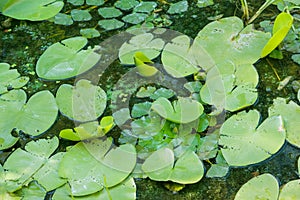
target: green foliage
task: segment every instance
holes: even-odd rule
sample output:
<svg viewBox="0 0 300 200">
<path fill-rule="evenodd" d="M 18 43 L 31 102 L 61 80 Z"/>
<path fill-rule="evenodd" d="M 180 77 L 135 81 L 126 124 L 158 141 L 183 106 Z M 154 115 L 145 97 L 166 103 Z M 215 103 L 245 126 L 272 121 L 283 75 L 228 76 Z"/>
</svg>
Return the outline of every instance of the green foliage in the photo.
<svg viewBox="0 0 300 200">
<path fill-rule="evenodd" d="M 104 8 L 100 8 L 99 7 L 98 12 L 102 17 L 107 18 L 111 18 L 118 17 L 123 14 L 122 13 L 120 10 L 113 7 L 102 7 Z"/>
<path fill-rule="evenodd" d="M 167 12 L 167 13 L 172 14 L 176 14 L 181 13 L 187 11 L 188 7 L 188 1 L 179 1 L 179 2 L 172 4 L 171 5 Z"/>
<path fill-rule="evenodd" d="M 132 9 L 139 4 L 139 2 L 135 0 L 119 0 L 114 4 L 115 6 L 115 7 L 119 8 L 119 9 L 127 11 L 128 10 Z"/>
<path fill-rule="evenodd" d="M 88 10 L 82 10 L 74 9 L 71 11 L 71 15 L 74 21 L 88 21 L 92 19 L 92 17 L 89 12 Z"/>
<path fill-rule="evenodd" d="M 72 25 L 73 23 L 72 17 L 69 15 L 62 13 L 58 13 L 56 16 L 55 14 L 54 21 L 56 24 L 64 25 L 69 26 L 67 25 Z"/>
<path fill-rule="evenodd" d="M 68 84 L 64 84 L 59 87 L 56 94 L 56 101 L 61 113 L 66 116 L 77 121 L 81 121 L 82 122 L 94 120 L 100 116 L 104 111 L 106 107 L 106 102 L 107 98 L 104 90 L 98 86 L 92 85 L 89 80 L 82 79 L 77 82 L 75 86 L 70 85 Z"/>
<path fill-rule="evenodd" d="M 34 1 L 22 0 L 16 1 L 18 0 L 9 0 L 2 2 L 0 5 L 0 10 L 2 14 L 16 19 L 23 20 L 39 21 L 48 19 L 56 15 L 62 9 L 64 5 L 63 1 L 51 0 L 44 0 Z"/>
<path fill-rule="evenodd" d="M 197 1 L 197 5 L 200 9 L 201 8 L 213 5 L 214 4 L 213 0 L 199 0 Z"/>
<path fill-rule="evenodd" d="M 99 37 L 100 35 L 99 31 L 94 28 L 85 28 L 87 29 L 82 29 L 80 30 L 80 34 L 84 37 L 88 38 L 92 38 Z"/>
<path fill-rule="evenodd" d="M 134 8 L 134 12 L 150 13 L 151 12 L 157 7 L 157 3 L 153 1 L 150 1 L 148 2 L 143 1 L 141 2 Z"/>
<path fill-rule="evenodd" d="M 129 14 L 123 17 L 122 20 L 125 22 L 133 24 L 138 24 L 142 22 L 146 19 L 147 15 L 148 14 L 140 13 L 131 13 L 133 14 Z"/>
<path fill-rule="evenodd" d="M 107 20 L 99 20 L 98 23 L 102 28 L 108 31 L 108 30 L 112 30 L 120 28 L 124 26 L 124 23 L 116 19 L 109 19 Z"/>
<path fill-rule="evenodd" d="M 49 47 L 40 57 L 37 63 L 36 70 L 38 76 L 45 79 L 54 80 L 60 80 L 69 78 L 80 74 L 88 70 L 94 66 L 98 61 L 102 55 L 95 53 L 93 49 L 89 48 L 85 50 L 83 50 L 87 43 L 87 39 L 82 37 L 73 37 L 54 44 Z"/>
<path fill-rule="evenodd" d="M 154 75 L 159 71 L 156 68 L 150 65 L 147 64 L 153 64 L 153 62 L 146 56 L 141 52 L 135 52 L 133 59 L 136 66 L 140 75 L 145 77 L 149 77 Z"/>
</svg>

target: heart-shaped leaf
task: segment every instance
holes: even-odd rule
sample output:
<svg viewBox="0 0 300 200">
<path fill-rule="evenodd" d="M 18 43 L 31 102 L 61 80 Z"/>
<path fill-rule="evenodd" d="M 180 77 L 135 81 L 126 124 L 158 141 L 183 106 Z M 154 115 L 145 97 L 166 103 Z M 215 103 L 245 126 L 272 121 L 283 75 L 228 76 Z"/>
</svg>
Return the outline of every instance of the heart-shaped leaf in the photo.
<svg viewBox="0 0 300 200">
<path fill-rule="evenodd" d="M 87 43 L 87 39 L 83 37 L 73 37 L 54 44 L 49 47 L 40 57 L 37 63 L 36 70 L 38 76 L 45 79 L 54 80 L 60 80 L 70 78 L 85 72 L 91 68 L 97 63 L 101 56 L 101 55 L 95 53 L 93 49 L 89 48 L 83 51 L 83 49 Z"/>
<path fill-rule="evenodd" d="M 94 120 L 100 116 L 104 111 L 106 106 L 106 102 L 107 98 L 104 90 L 98 86 L 92 85 L 89 80 L 82 79 L 77 82 L 75 86 L 73 86 L 68 84 L 64 84 L 60 86 L 56 94 L 56 100 L 61 113 L 72 119 L 79 121 L 90 121 Z"/>
<path fill-rule="evenodd" d="M 195 120 L 202 114 L 204 109 L 201 103 L 198 102 L 189 98 L 183 97 L 179 97 L 177 101 L 173 101 L 172 103 L 167 99 L 163 97 L 161 97 L 154 101 L 151 108 L 161 116 L 164 118 L 177 123 L 187 123 L 191 122 Z"/>
<path fill-rule="evenodd" d="M 0 137 L 3 141 L 0 140 L 0 149 L 4 149 L 8 148 L 12 146 L 17 142 L 18 138 L 16 138 L 11 135 L 11 131 L 16 128 L 17 130 L 21 130 L 27 134 L 35 136 L 39 135 L 49 129 L 55 121 L 57 116 L 58 110 L 55 100 L 52 94 L 48 91 L 41 91 L 35 94 L 26 102 L 26 93 L 22 90 L 12 90 L 0 96 L 0 105 L 1 103 L 0 112 Z"/>
<path fill-rule="evenodd" d="M 232 166 L 244 166 L 260 162 L 268 158 L 277 152 L 281 148 L 284 143 L 285 139 L 285 130 L 283 126 L 284 123 L 281 116 L 274 116 L 267 118 L 258 128 L 258 123 L 260 118 L 260 114 L 257 110 L 252 110 L 248 112 L 248 113 L 244 111 L 232 116 L 224 122 L 220 130 L 220 136 L 219 143 L 222 147 L 221 150 L 224 157 L 228 164 Z"/>
</svg>

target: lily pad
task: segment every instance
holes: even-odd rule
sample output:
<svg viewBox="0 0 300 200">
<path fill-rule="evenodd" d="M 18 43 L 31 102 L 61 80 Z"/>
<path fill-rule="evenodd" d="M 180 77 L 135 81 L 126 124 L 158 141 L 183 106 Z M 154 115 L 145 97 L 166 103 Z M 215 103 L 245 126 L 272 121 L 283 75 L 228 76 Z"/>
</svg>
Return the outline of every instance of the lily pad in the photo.
<svg viewBox="0 0 300 200">
<path fill-rule="evenodd" d="M 188 7 L 188 1 L 179 1 L 179 2 L 171 4 L 171 5 L 168 10 L 167 13 L 172 14 L 176 14 L 181 13 L 187 11 Z"/>
<path fill-rule="evenodd" d="M 11 90 L 0 97 L 1 106 L 0 111 L 0 128 L 1 132 L 0 143 L 0 149 L 5 149 L 11 147 L 19 140 L 11 135 L 11 131 L 14 129 L 21 130 L 27 134 L 31 135 L 36 136 L 41 134 L 51 127 L 51 126 L 55 121 L 58 113 L 58 109 L 54 98 L 52 94 L 48 91 L 41 91 L 35 94 L 26 102 L 26 93 L 22 90 Z"/>
<path fill-rule="evenodd" d="M 37 63 L 36 68 L 37 75 L 42 78 L 52 80 L 60 80 L 70 78 L 80 74 L 88 70 L 94 66 L 98 61 L 102 55 L 95 53 L 93 49 L 88 48 L 87 50 L 82 50 L 87 43 L 87 39 L 83 37 L 73 37 L 54 44 L 49 47 L 40 57 Z"/>
<path fill-rule="evenodd" d="M 97 119 L 104 111 L 106 107 L 106 102 L 107 98 L 104 90 L 98 86 L 92 85 L 89 80 L 82 79 L 77 82 L 75 86 L 70 85 L 68 84 L 64 84 L 60 86 L 56 94 L 56 100 L 61 113 L 72 119 L 79 121 L 91 121 Z"/>
<path fill-rule="evenodd" d="M 293 54 L 295 55 L 291 55 L 293 56 L 291 57 L 293 61 L 299 65 L 300 65 L 300 54 Z"/>
<path fill-rule="evenodd" d="M 0 63 L 0 94 L 2 94 L 6 92 L 8 92 L 8 90 L 21 88 L 22 87 L 27 84 L 28 80 L 29 82 L 29 77 L 21 76 L 20 75 L 16 69 L 10 69 L 10 65 L 6 63 Z"/>
<path fill-rule="evenodd" d="M 167 99 L 163 97 L 161 97 L 154 101 L 152 105 L 152 109 L 164 118 L 177 123 L 187 123 L 191 122 L 195 120 L 202 114 L 204 109 L 201 103 L 198 102 L 189 98 L 179 97 L 177 101 L 173 101 L 172 103 Z"/>
<path fill-rule="evenodd" d="M 280 192 L 279 199 L 280 200 L 298 199 L 300 198 L 300 179 L 296 180 L 291 181 L 284 185 Z"/>
<path fill-rule="evenodd" d="M 112 30 L 120 28 L 124 26 L 124 23 L 116 19 L 108 19 L 106 20 L 102 20 L 98 21 L 98 23 L 103 29 L 108 30 Z"/>
<path fill-rule="evenodd" d="M 145 87 L 141 87 L 137 93 L 136 95 L 138 98 L 142 98 L 149 97 L 156 91 L 156 88 L 151 86 L 147 86 L 145 89 Z"/>
<path fill-rule="evenodd" d="M 56 14 L 60 12 L 64 5 L 63 1 L 51 0 L 41 0 L 37 1 L 19 0 L 20 1 L 13 0 L 9 0 L 5 3 L 7 4 L 2 5 L 2 11 L 1 9 L 2 14 L 16 19 L 23 20 L 39 21 L 48 19 L 55 16 Z"/>
<path fill-rule="evenodd" d="M 23 187 L 21 191 L 23 195 L 22 198 L 22 200 L 37 200 L 44 199 L 46 195 L 47 191 L 39 184 L 35 181 L 31 181 L 26 187 Z"/>
<path fill-rule="evenodd" d="M 133 8 L 139 4 L 139 2 L 135 0 L 119 0 L 113 5 L 116 7 L 122 10 L 128 11 L 129 10 Z"/>
<path fill-rule="evenodd" d="M 168 99 L 169 98 L 173 97 L 175 94 L 175 92 L 173 90 L 164 88 L 161 88 L 157 89 L 154 93 L 150 95 L 150 98 L 155 100 L 159 98 L 159 97 L 163 97 Z"/>
<path fill-rule="evenodd" d="M 58 13 L 56 16 L 55 14 L 54 21 L 55 24 L 66 25 L 66 26 L 74 24 L 73 23 L 73 21 L 71 16 L 63 13 Z"/>
<path fill-rule="evenodd" d="M 198 0 L 197 3 L 197 7 L 202 8 L 213 5 L 214 4 L 213 0 Z"/>
<path fill-rule="evenodd" d="M 123 181 L 132 171 L 136 163 L 136 155 L 134 146 L 130 145 L 122 145 L 116 148 L 109 150 L 112 143 L 110 139 L 104 141 L 97 139 L 85 142 L 87 143 L 79 142 L 66 153 L 61 162 L 59 170 L 59 175 L 68 179 L 69 184 L 71 187 L 71 196 L 82 196 L 91 194 L 99 191 L 103 189 L 103 187 L 109 188 L 115 186 Z M 83 169 L 90 169 L 88 170 L 81 170 Z"/>
<path fill-rule="evenodd" d="M 248 112 L 248 113 L 244 111 L 232 116 L 224 122 L 220 130 L 220 134 L 219 145 L 221 145 L 221 150 L 224 157 L 227 162 L 230 166 L 244 166 L 260 162 L 268 158 L 277 152 L 281 148 L 284 143 L 285 139 L 285 133 L 284 124 L 283 120 L 281 116 L 276 116 L 268 117 L 263 123 L 258 126 L 259 121 L 260 117 L 260 113 L 256 110 L 252 110 Z"/>
<path fill-rule="evenodd" d="M 284 126 L 286 130 L 286 138 L 289 143 L 298 147 L 300 147 L 300 134 L 299 136 L 300 128 L 300 120 L 299 122 L 300 116 L 300 106 L 295 103 L 295 102 L 291 101 L 287 103 L 286 99 L 280 98 L 276 98 L 278 99 L 275 99 L 273 104 L 274 105 L 269 108 L 269 115 L 272 116 L 277 115 L 281 115 L 283 119 L 284 123 Z"/>
<path fill-rule="evenodd" d="M 100 6 L 104 4 L 105 2 L 105 0 L 86 0 L 86 4 L 89 5 Z"/>
<path fill-rule="evenodd" d="M 74 21 L 88 21 L 92 19 L 92 17 L 88 10 L 82 10 L 74 9 L 72 10 L 71 11 L 71 15 Z"/>
<path fill-rule="evenodd" d="M 150 111 L 152 104 L 151 102 L 147 102 L 146 100 L 146 102 L 134 104 L 134 106 L 133 106 L 131 114 L 133 118 L 137 118 L 143 116 L 143 115 L 147 115 Z"/>
<path fill-rule="evenodd" d="M 240 188 L 235 197 L 234 200 L 246 200 L 244 199 L 251 200 L 264 199 L 275 200 L 278 198 L 279 192 L 279 187 L 278 182 L 274 176 L 270 174 L 266 173 L 258 176 L 251 179 Z"/>
<path fill-rule="evenodd" d="M 25 151 L 19 148 L 12 153 L 5 162 L 3 167 L 5 171 L 6 191 L 13 192 L 21 188 L 42 166 L 46 163 L 49 156 L 55 151 L 58 146 L 58 139 L 59 138 L 55 137 L 49 140 L 43 139 L 36 141 L 29 142 L 25 147 Z"/>
<path fill-rule="evenodd" d="M 143 1 L 141 2 L 134 8 L 134 12 L 150 13 L 151 12 L 156 8 L 157 4 L 156 2 L 152 1 L 147 2 Z"/>
<path fill-rule="evenodd" d="M 75 6 L 80 6 L 84 4 L 84 0 L 67 0 L 68 3 L 70 3 Z"/>
<path fill-rule="evenodd" d="M 159 56 L 160 52 L 162 49 L 164 45 L 164 41 L 162 39 L 158 38 L 154 38 L 154 35 L 150 33 L 145 33 L 143 34 L 137 35 L 132 37 L 129 41 L 123 44 L 119 50 L 119 58 L 122 64 L 133 65 L 134 63 L 134 54 L 137 52 L 141 52 L 146 55 L 145 56 L 151 60 Z"/>
<path fill-rule="evenodd" d="M 5 177 L 5 173 L 3 168 L 1 164 L 0 165 L 0 199 L 11 200 L 19 200 L 22 198 L 12 193 L 7 192 L 6 187 Z"/>
<path fill-rule="evenodd" d="M 197 155 L 192 151 L 188 151 L 179 158 L 174 165 L 174 154 L 172 150 L 168 148 L 163 148 L 156 151 L 149 156 L 145 161 L 142 166 L 142 170 L 148 175 L 150 179 L 157 181 L 171 181 L 182 184 L 189 184 L 198 182 L 203 176 L 204 172 L 204 168 L 202 163 L 199 159 Z"/>
<path fill-rule="evenodd" d="M 81 28 L 80 33 L 83 37 L 89 38 L 93 38 L 101 36 L 100 35 L 99 31 L 94 28 L 84 28 L 86 29 L 82 29 Z"/>
<path fill-rule="evenodd" d="M 145 20 L 148 15 L 143 13 L 133 13 L 129 14 L 123 17 L 122 20 L 125 22 L 132 24 L 138 24 L 144 21 L 145 21 Z"/>
<path fill-rule="evenodd" d="M 99 7 L 98 12 L 102 17 L 107 18 L 111 18 L 118 17 L 123 14 L 122 13 L 119 9 L 112 7 L 102 7 L 104 8 L 100 8 Z"/>
</svg>

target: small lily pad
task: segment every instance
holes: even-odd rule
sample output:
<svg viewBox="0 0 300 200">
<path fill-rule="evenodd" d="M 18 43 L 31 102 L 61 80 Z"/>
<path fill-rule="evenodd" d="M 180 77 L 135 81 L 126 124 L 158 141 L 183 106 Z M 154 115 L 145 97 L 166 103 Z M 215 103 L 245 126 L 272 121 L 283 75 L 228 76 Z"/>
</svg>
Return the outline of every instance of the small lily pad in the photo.
<svg viewBox="0 0 300 200">
<path fill-rule="evenodd" d="M 100 35 L 99 31 L 94 28 L 84 28 L 86 29 L 82 29 L 81 28 L 80 33 L 83 37 L 89 38 L 93 38 L 101 36 Z"/>
<path fill-rule="evenodd" d="M 104 8 L 100 8 L 99 7 L 98 12 L 102 17 L 107 18 L 113 18 L 118 17 L 123 14 L 119 9 L 112 7 L 102 7 Z"/>
<path fill-rule="evenodd" d="M 56 100 L 61 113 L 72 119 L 79 121 L 90 121 L 94 120 L 100 116 L 104 111 L 106 107 L 106 102 L 107 98 L 104 90 L 98 86 L 93 85 L 87 80 L 83 79 L 79 81 L 73 86 L 68 84 L 64 84 L 60 86 L 56 94 Z"/>
<path fill-rule="evenodd" d="M 108 30 L 112 30 L 120 28 L 124 26 L 124 23 L 116 19 L 108 19 L 106 20 L 102 20 L 98 21 L 98 23 L 103 29 Z"/>
<path fill-rule="evenodd" d="M 214 4 L 213 0 L 198 0 L 197 3 L 197 7 L 202 8 L 213 5 Z"/>
<path fill-rule="evenodd" d="M 139 4 L 139 2 L 135 0 L 119 0 L 113 5 L 116 7 L 122 10 L 128 11 L 129 10 L 133 8 Z"/>
<path fill-rule="evenodd" d="M 0 63 L 0 94 L 2 94 L 6 92 L 8 92 L 8 90 L 21 88 L 22 87 L 27 84 L 28 80 L 29 82 L 29 77 L 21 76 L 20 75 L 16 69 L 9 69 L 10 67 L 10 65 L 6 63 Z"/>
<path fill-rule="evenodd" d="M 123 17 L 122 20 L 125 22 L 133 24 L 137 24 L 142 22 L 145 21 L 145 20 L 148 15 L 143 13 L 133 13 L 129 14 Z"/>
<path fill-rule="evenodd" d="M 156 88 L 151 86 L 147 86 L 145 89 L 145 87 L 141 87 L 137 93 L 136 96 L 140 98 L 150 97 L 156 90 Z"/>
<path fill-rule="evenodd" d="M 277 152 L 281 148 L 284 143 L 286 134 L 285 133 L 284 124 L 283 120 L 281 116 L 276 116 L 268 117 L 263 123 L 258 126 L 259 118 L 260 120 L 260 113 L 255 110 L 250 110 L 248 113 L 244 111 L 232 116 L 224 122 L 220 130 L 220 134 L 219 145 L 222 146 L 221 150 L 224 157 L 227 162 L 230 166 L 244 166 L 260 162 L 268 158 Z"/>
<path fill-rule="evenodd" d="M 175 94 L 175 92 L 173 90 L 164 88 L 161 88 L 157 89 L 154 93 L 150 95 L 150 98 L 154 100 L 158 99 L 159 97 L 163 97 L 168 99 L 169 98 L 173 97 Z"/>
<path fill-rule="evenodd" d="M 145 115 L 149 114 L 152 104 L 151 102 L 144 102 L 142 103 L 138 103 L 133 106 L 131 114 L 133 118 L 137 118 L 142 116 Z"/>
<path fill-rule="evenodd" d="M 270 174 L 266 173 L 255 177 L 251 179 L 240 188 L 235 197 L 234 200 L 245 200 L 245 199 L 249 200 L 266 199 L 275 200 L 278 198 L 279 192 L 279 187 L 278 182 L 274 176 Z"/>
<path fill-rule="evenodd" d="M 92 19 L 92 17 L 88 10 L 82 10 L 74 9 L 71 11 L 71 15 L 74 21 L 88 21 Z"/>
<path fill-rule="evenodd" d="M 133 65 L 134 63 L 134 54 L 137 52 L 141 52 L 146 55 L 145 56 L 151 60 L 159 56 L 160 52 L 162 49 L 164 45 L 164 41 L 162 39 L 158 38 L 154 38 L 154 35 L 150 33 L 145 33 L 143 34 L 137 35 L 132 37 L 129 41 L 123 44 L 119 50 L 119 58 L 122 64 Z"/>
<path fill-rule="evenodd" d="M 179 1 L 179 2 L 171 4 L 171 5 L 168 10 L 167 13 L 172 14 L 176 14 L 181 13 L 187 11 L 188 7 L 188 1 Z"/>
<path fill-rule="evenodd" d="M 31 181 L 30 183 L 21 189 L 22 196 L 22 200 L 37 200 L 44 199 L 46 195 L 47 191 L 37 182 L 35 181 Z"/>
<path fill-rule="evenodd" d="M 80 6 L 84 4 L 84 0 L 67 0 L 68 3 L 70 3 L 75 6 Z"/>
<path fill-rule="evenodd" d="M 86 4 L 89 5 L 100 6 L 104 4 L 105 2 L 105 0 L 86 0 Z"/>
<path fill-rule="evenodd" d="M 154 101 L 152 105 L 152 109 L 164 118 L 177 123 L 187 123 L 191 122 L 195 120 L 202 114 L 204 109 L 201 103 L 198 102 L 189 98 L 183 97 L 179 97 L 177 101 L 173 101 L 172 103 L 167 99 L 163 97 L 161 97 Z"/>
<path fill-rule="evenodd" d="M 73 21 L 71 16 L 63 13 L 57 13 L 59 14 L 55 15 L 54 19 L 54 23 L 57 24 L 62 25 L 66 25 L 66 26 L 74 24 L 73 23 Z"/>
<path fill-rule="evenodd" d="M 60 80 L 73 77 L 82 73 L 90 69 L 97 63 L 101 56 L 93 51 L 94 50 L 89 48 L 86 50 L 82 50 L 87 43 L 87 39 L 83 37 L 73 37 L 54 44 L 49 47 L 40 57 L 37 63 L 36 70 L 37 74 L 39 77 L 51 80 Z"/>
<path fill-rule="evenodd" d="M 143 1 L 141 2 L 134 8 L 134 12 L 149 13 L 151 12 L 156 8 L 157 4 L 157 3 L 152 1 L 148 2 Z"/>
</svg>

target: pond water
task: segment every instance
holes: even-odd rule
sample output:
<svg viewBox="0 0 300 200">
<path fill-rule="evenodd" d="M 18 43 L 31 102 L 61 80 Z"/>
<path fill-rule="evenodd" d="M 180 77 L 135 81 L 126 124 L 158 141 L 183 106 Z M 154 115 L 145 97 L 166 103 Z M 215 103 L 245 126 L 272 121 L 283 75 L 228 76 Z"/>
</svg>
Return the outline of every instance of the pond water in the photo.
<svg viewBox="0 0 300 200">
<path fill-rule="evenodd" d="M 36 22 L 13 20 L 0 14 L 1 27 L 0 32 L 0 61 L 9 63 L 15 65 L 21 75 L 30 76 L 30 81 L 25 87 L 28 97 L 39 91 L 46 89 L 55 94 L 59 86 L 63 83 L 74 84 L 74 79 L 59 81 L 46 81 L 38 78 L 35 72 L 35 68 L 37 60 L 48 47 L 55 43 L 64 39 L 80 35 L 79 32 L 80 28 L 91 27 L 97 23 L 97 19 L 91 20 L 89 24 L 82 22 L 77 22 L 70 26 L 57 25 L 48 21 Z M 142 200 L 154 200 L 165 199 L 180 200 L 199 199 L 214 200 L 233 199 L 239 188 L 251 178 L 264 173 L 271 173 L 283 184 L 298 178 L 296 162 L 300 154 L 300 150 L 286 142 L 280 151 L 270 158 L 260 163 L 246 167 L 234 168 L 230 168 L 229 174 L 225 177 L 219 178 L 204 178 L 197 183 L 188 185 L 178 192 L 170 191 L 166 186 L 171 183 L 153 181 L 149 179 L 136 179 L 137 191 L 137 199 Z M 259 75 L 260 81 L 258 87 L 258 100 L 254 105 L 246 109 L 256 109 L 260 111 L 262 115 L 262 120 L 267 118 L 269 105 L 272 105 L 273 100 L 277 97 L 289 98 L 296 101 L 297 95 L 292 86 L 291 82 L 286 85 L 281 91 L 277 89 L 278 85 L 285 77 L 292 76 L 294 80 L 299 80 L 300 67 L 292 61 L 289 53 L 284 52 L 284 60 L 279 60 L 268 58 L 259 60 L 255 65 Z M 182 14 L 165 16 L 158 20 L 157 24 L 161 25 L 189 36 L 193 39 L 201 29 L 211 21 L 207 18 L 221 15 L 224 17 L 233 16 L 243 16 L 239 6 L 240 1 L 226 1 L 216 0 L 214 5 L 204 8 L 199 9 L 196 5 L 196 1 L 191 0 L 188 10 Z M 105 91 L 109 91 L 123 74 L 128 71 L 128 68 L 121 68 L 120 62 L 114 61 L 101 77 L 99 84 Z M 38 137 L 42 138 L 59 134 L 60 130 L 67 128 L 74 128 L 74 122 L 63 116 L 59 116 L 55 124 L 44 134 Z M 122 29 L 113 31 L 102 31 L 100 37 L 89 39 L 89 45 L 93 46 L 99 44 L 107 38 L 119 33 L 128 27 Z M 273 20 L 276 15 L 274 12 L 274 6 L 266 10 L 254 23 L 258 28 L 258 22 L 270 18 Z M 249 1 L 250 13 L 253 14 L 260 6 L 265 1 Z M 16 147 L 23 147 L 29 141 L 33 139 L 24 133 Z M 0 151 L 0 163 L 3 165 L 7 157 L 13 149 Z M 120 134 L 120 131 L 116 126 L 110 133 L 116 141 Z M 64 141 L 57 151 L 64 151 L 67 145 L 76 144 L 73 142 Z M 67 13 L 71 8 L 71 4 L 67 4 L 62 10 Z M 111 110 L 107 109 L 103 115 L 107 115 L 111 114 Z M 208 167 L 210 164 L 204 160 L 204 165 Z M 115 1 L 108 1 L 107 3 L 112 5 Z M 229 116 L 236 113 L 228 113 Z M 51 199 L 51 193 L 47 199 Z"/>
</svg>

